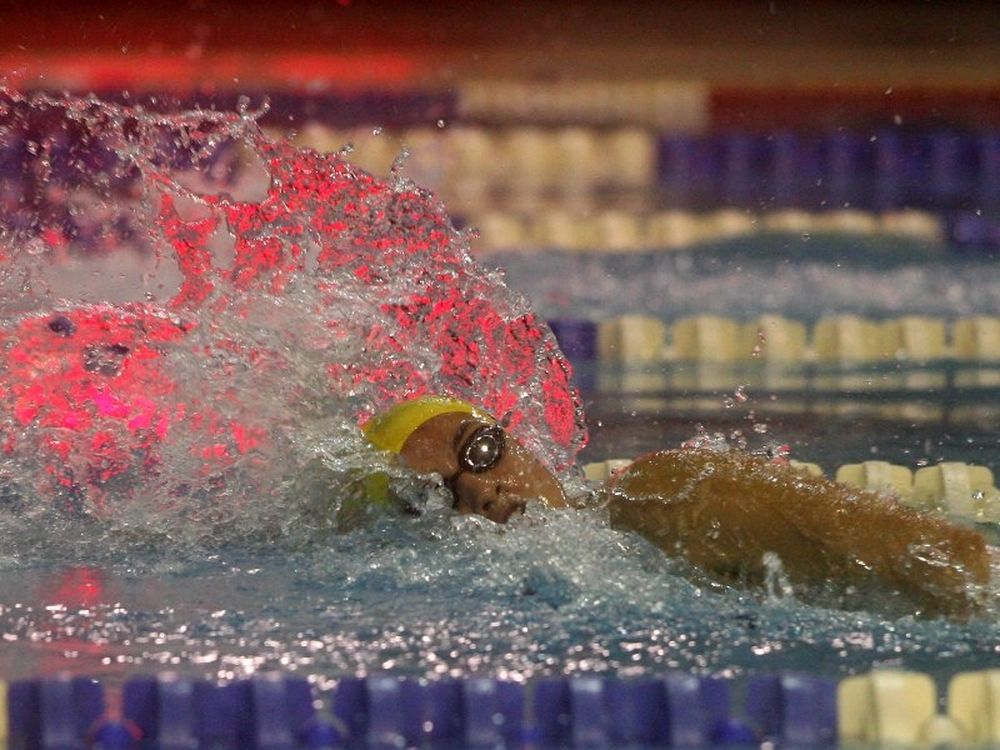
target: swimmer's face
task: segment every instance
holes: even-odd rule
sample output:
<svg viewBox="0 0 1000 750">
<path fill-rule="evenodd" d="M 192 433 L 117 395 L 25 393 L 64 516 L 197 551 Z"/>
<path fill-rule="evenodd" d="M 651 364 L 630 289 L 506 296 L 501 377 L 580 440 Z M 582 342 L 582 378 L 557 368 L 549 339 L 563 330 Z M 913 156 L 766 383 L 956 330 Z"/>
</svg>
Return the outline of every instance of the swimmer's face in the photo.
<svg viewBox="0 0 1000 750">
<path fill-rule="evenodd" d="M 485 422 L 465 413 L 447 413 L 433 417 L 413 432 L 402 447 L 400 454 L 405 463 L 419 473 L 436 473 L 442 476 L 454 499 L 454 506 L 459 512 L 480 514 L 498 523 L 506 523 L 513 514 L 523 512 L 528 501 L 538 499 L 550 506 L 561 507 L 566 506 L 566 498 L 558 481 L 544 466 L 498 425 Z"/>
</svg>

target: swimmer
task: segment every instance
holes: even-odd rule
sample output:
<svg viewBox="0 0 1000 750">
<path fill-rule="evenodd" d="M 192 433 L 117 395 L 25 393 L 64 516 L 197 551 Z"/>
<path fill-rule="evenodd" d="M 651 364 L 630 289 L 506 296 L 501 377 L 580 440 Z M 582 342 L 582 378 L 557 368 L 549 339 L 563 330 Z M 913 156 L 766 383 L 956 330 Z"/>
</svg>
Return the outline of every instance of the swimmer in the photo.
<svg viewBox="0 0 1000 750">
<path fill-rule="evenodd" d="M 882 496 L 802 473 L 748 454 L 691 449 L 662 451 L 637 459 L 593 495 L 608 505 L 612 526 L 641 534 L 669 555 L 682 557 L 720 582 L 759 587 L 776 562 L 794 587 L 832 586 L 841 591 L 859 590 L 876 582 L 900 594 L 920 615 L 967 617 L 982 607 L 982 591 L 989 582 L 989 561 L 984 539 L 975 531 L 891 502 Z M 441 476 L 459 513 L 476 513 L 502 524 L 536 500 L 556 509 L 572 505 L 554 475 L 487 413 L 460 400 L 431 396 L 404 402 L 369 421 L 363 430 L 374 446 L 395 453 L 413 472 Z"/>
<path fill-rule="evenodd" d="M 831 586 L 841 590 L 864 589 L 874 582 L 902 594 L 915 612 L 961 616 L 975 612 L 989 573 L 984 541 L 974 532 L 823 479 L 815 479 L 743 454 L 690 451 L 664 451 L 641 458 L 587 500 L 606 504 L 613 526 L 641 534 L 672 556 L 684 558 L 714 578 L 727 583 L 759 585 L 778 562 L 791 584 L 808 592 Z M 45 439 L 34 454 L 44 470 L 38 491 L 53 495 L 56 508 L 71 513 L 105 517 L 117 502 L 113 491 L 137 471 L 156 471 L 163 458 L 162 447 L 184 416 L 171 399 L 177 385 L 165 365 L 164 351 L 187 335 L 184 326 L 150 308 L 95 306 L 51 316 L 30 316 L 20 319 L 0 342 L 5 345 L 6 369 L 0 382 L 7 419 L 0 433 L 7 453 L 33 438 L 32 425 L 55 431 L 59 439 Z M 459 513 L 476 513 L 503 524 L 536 499 L 556 508 L 582 504 L 567 495 L 553 474 L 485 411 L 452 399 L 426 397 L 402 403 L 364 425 L 368 439 L 419 474 L 441 476 Z M 210 475 L 222 477 L 238 456 L 267 456 L 267 432 L 261 424 L 227 419 L 209 404 L 192 409 L 200 419 L 185 424 Z M 311 517 L 328 518 L 333 528 L 351 528 L 351 504 L 359 521 L 375 496 L 388 497 L 389 478 L 369 475 L 358 493 L 345 493 L 361 502 L 341 502 L 335 517 L 326 504 Z M 19 493 L 0 496 L 0 508 L 19 504 Z"/>
</svg>

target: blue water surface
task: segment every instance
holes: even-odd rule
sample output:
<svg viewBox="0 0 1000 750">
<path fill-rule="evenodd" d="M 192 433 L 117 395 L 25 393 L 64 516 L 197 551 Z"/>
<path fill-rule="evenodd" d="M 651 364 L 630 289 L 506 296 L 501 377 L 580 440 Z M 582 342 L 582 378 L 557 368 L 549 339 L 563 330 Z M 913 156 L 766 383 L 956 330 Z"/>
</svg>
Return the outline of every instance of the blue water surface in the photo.
<svg viewBox="0 0 1000 750">
<path fill-rule="evenodd" d="M 95 527 L 59 531 L 79 536 L 64 554 L 43 544 L 28 548 L 8 545 L 0 587 L 0 672 L 7 680 L 63 672 L 101 676 L 114 683 L 133 675 L 167 668 L 189 674 L 224 679 L 274 667 L 323 679 L 384 671 L 428 677 L 478 674 L 519 679 L 538 675 L 600 673 L 635 675 L 675 670 L 730 677 L 789 668 L 832 677 L 885 665 L 926 670 L 943 680 L 958 671 L 1000 666 L 1000 626 L 992 614 L 961 622 L 826 608 L 783 593 L 780 581 L 762 593 L 718 588 L 632 534 L 611 530 L 601 507 L 563 512 L 536 507 L 506 528 L 477 517 L 456 517 L 439 496 L 429 498 L 422 516 L 379 516 L 363 528 L 321 539 L 290 536 L 268 544 L 175 545 L 160 537 L 148 550 L 133 541 L 116 549 L 116 540 Z"/>
</svg>

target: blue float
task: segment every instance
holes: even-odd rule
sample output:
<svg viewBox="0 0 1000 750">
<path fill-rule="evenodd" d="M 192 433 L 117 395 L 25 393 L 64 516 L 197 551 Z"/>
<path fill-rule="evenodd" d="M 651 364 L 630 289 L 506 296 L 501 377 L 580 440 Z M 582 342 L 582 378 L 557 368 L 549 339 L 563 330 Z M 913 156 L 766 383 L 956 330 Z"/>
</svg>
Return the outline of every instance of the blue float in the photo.
<svg viewBox="0 0 1000 750">
<path fill-rule="evenodd" d="M 547 321 L 561 349 L 572 361 L 587 362 L 595 361 L 598 357 L 597 344 L 597 335 L 598 327 L 596 322 L 583 319 L 557 319 Z"/>
<path fill-rule="evenodd" d="M 96 680 L 83 677 L 58 677 L 35 681 L 16 682 L 10 685 L 7 698 L 9 723 L 8 728 L 10 747 L 27 750 L 82 750 L 87 746 L 88 735 L 103 715 L 105 708 L 102 688 Z"/>
<path fill-rule="evenodd" d="M 836 740 L 836 684 L 832 681 L 807 675 L 787 674 L 758 676 L 749 679 L 746 689 L 746 713 L 764 739 L 796 747 L 818 747 L 832 745 Z"/>
</svg>

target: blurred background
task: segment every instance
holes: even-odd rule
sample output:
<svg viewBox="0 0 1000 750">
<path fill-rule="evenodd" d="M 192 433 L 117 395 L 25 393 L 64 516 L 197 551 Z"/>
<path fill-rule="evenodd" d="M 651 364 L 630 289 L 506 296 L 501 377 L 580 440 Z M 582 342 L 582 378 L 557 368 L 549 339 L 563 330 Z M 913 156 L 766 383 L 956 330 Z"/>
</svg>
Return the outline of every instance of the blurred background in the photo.
<svg viewBox="0 0 1000 750">
<path fill-rule="evenodd" d="M 243 95 L 252 109 L 270 103 L 261 124 L 322 150 L 353 143 L 355 161 L 383 175 L 404 147 L 411 153 L 406 169 L 417 182 L 437 192 L 457 216 L 483 224 L 482 248 L 535 245 L 581 248 L 601 244 L 624 248 L 679 245 L 696 239 L 654 213 L 663 209 L 818 210 L 976 209 L 997 203 L 999 158 L 993 135 L 1000 119 L 1000 29 L 992 3 L 732 2 L 697 3 L 585 2 L 487 3 L 394 3 L 347 0 L 271 3 L 188 0 L 178 3 L 5 3 L 0 35 L 4 85 L 173 105 L 235 108 Z M 609 215 L 595 225 L 552 227 L 539 216 L 559 211 L 590 218 L 618 207 L 642 222 Z"/>
<path fill-rule="evenodd" d="M 1000 349 L 1000 287 L 995 260 L 1000 241 L 1000 25 L 993 2 L 653 2 L 393 3 L 353 0 L 223 3 L 206 0 L 68 5 L 44 1 L 2 5 L 0 81 L 9 89 L 89 94 L 155 109 L 206 107 L 255 111 L 266 131 L 321 151 L 339 151 L 377 175 L 407 178 L 437 194 L 485 264 L 500 267 L 550 322 L 577 370 L 595 431 L 592 455 L 630 454 L 690 435 L 694 421 L 726 434 L 776 431 L 807 454 L 819 444 L 832 459 L 877 453 L 908 463 L 959 456 L 991 464 L 996 454 Z M 0 132 L 3 164 L 20 163 L 33 137 Z"/>
</svg>

